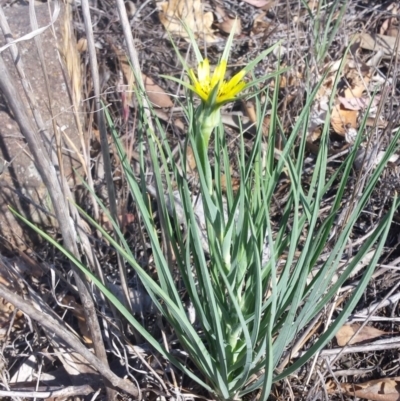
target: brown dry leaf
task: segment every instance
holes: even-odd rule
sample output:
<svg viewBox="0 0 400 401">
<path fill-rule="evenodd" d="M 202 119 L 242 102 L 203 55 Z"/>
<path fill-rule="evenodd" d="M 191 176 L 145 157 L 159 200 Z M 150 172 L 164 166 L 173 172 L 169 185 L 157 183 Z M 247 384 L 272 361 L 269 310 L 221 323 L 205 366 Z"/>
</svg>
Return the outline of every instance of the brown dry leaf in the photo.
<svg viewBox="0 0 400 401">
<path fill-rule="evenodd" d="M 347 68 L 345 75 L 346 81 L 350 84 L 344 91 L 344 96 L 341 96 L 341 100 L 337 98 L 333 108 L 331 118 L 331 125 L 335 132 L 341 135 L 346 135 L 346 133 L 350 128 L 357 129 L 358 109 L 352 108 L 346 108 L 344 104 L 346 99 L 350 99 L 353 104 L 360 101 L 364 92 L 367 88 L 371 77 L 371 69 L 365 66 L 361 65 L 360 68 Z M 346 66 L 348 67 L 350 63 Z"/>
<path fill-rule="evenodd" d="M 186 158 L 186 162 L 187 170 L 192 173 L 196 170 L 196 163 L 195 158 L 193 152 L 193 150 L 191 146 L 187 146 Z"/>
<path fill-rule="evenodd" d="M 178 128 L 183 131 L 185 130 L 185 125 L 183 121 L 179 118 L 177 118 L 173 120 L 174 125 Z"/>
<path fill-rule="evenodd" d="M 304 77 L 303 76 L 303 72 L 301 71 L 295 71 L 295 72 L 288 75 L 287 76 L 283 75 L 280 78 L 279 86 L 280 88 L 293 87 L 299 87 L 302 82 Z M 287 67 L 283 64 L 283 68 Z"/>
<path fill-rule="evenodd" d="M 80 38 L 77 43 L 76 46 L 78 52 L 81 53 L 86 52 L 87 50 L 88 45 L 87 44 L 87 39 L 85 38 Z"/>
<path fill-rule="evenodd" d="M 286 81 L 288 81 L 286 76 L 282 75 L 280 78 L 279 83 L 279 88 L 283 89 L 287 87 L 288 86 L 288 82 Z"/>
<path fill-rule="evenodd" d="M 388 57 L 392 57 L 393 54 L 396 47 L 396 37 L 385 35 L 375 34 L 377 35 L 371 35 L 367 33 L 362 34 L 358 35 L 360 42 L 360 47 L 367 50 L 376 51 L 382 51 L 384 56 Z M 400 54 L 400 45 L 397 49 L 397 53 Z"/>
<path fill-rule="evenodd" d="M 337 333 L 335 337 L 339 346 L 342 346 L 354 344 L 365 341 L 374 339 L 383 335 L 391 334 L 375 328 L 370 326 L 364 326 L 354 337 L 354 335 L 358 330 L 360 328 L 360 324 L 353 324 L 351 325 L 345 325 L 341 327 L 341 328 Z"/>
<path fill-rule="evenodd" d="M 271 121 L 271 117 L 270 115 L 266 115 L 263 120 L 263 124 L 262 128 L 263 136 L 266 136 L 266 138 L 269 134 L 269 130 Z M 276 139 L 275 147 L 278 147 L 279 148 L 278 144 L 280 136 L 278 135 L 276 138 Z"/>
<path fill-rule="evenodd" d="M 10 284 L 10 283 L 8 279 L 3 273 L 3 272 L 0 271 L 0 284 L 1 284 L 8 287 Z"/>
<path fill-rule="evenodd" d="M 126 213 L 124 214 L 119 214 L 118 217 L 119 226 L 121 230 L 123 230 L 129 225 L 133 223 L 135 219 L 134 215 L 130 213 Z M 113 225 L 106 214 L 102 212 L 100 214 L 100 223 L 103 228 L 107 231 L 112 231 L 113 229 Z"/>
<path fill-rule="evenodd" d="M 338 99 L 341 104 L 347 109 L 349 110 L 353 110 L 357 111 L 365 109 L 368 105 L 370 100 L 364 97 L 362 98 L 347 98 L 339 96 Z"/>
<path fill-rule="evenodd" d="M 257 118 L 255 106 L 253 102 L 252 101 L 248 101 L 246 102 L 242 102 L 244 110 L 246 116 L 250 119 L 251 123 L 255 124 L 257 122 Z"/>
<path fill-rule="evenodd" d="M 321 131 L 319 127 L 325 123 L 329 109 L 329 99 L 331 95 L 334 82 L 336 78 L 337 73 L 342 60 L 339 60 L 328 64 L 325 68 L 329 72 L 322 84 L 318 90 L 316 97 L 311 110 L 311 114 L 310 123 L 307 134 L 307 142 L 312 143 L 317 140 L 320 136 Z"/>
<path fill-rule="evenodd" d="M 203 5 L 200 0 L 169 0 L 158 4 L 160 11 L 159 19 L 165 28 L 170 34 L 179 36 L 189 42 L 189 37 L 181 22 L 183 22 L 194 34 L 194 35 L 207 43 L 214 43 L 219 41 L 219 38 L 215 36 L 211 27 L 213 23 L 213 12 L 203 12 Z"/>
<path fill-rule="evenodd" d="M 271 3 L 275 3 L 275 1 L 267 0 L 243 0 L 246 2 L 251 5 L 256 6 L 254 7 L 261 8 L 268 7 Z"/>
<path fill-rule="evenodd" d="M 361 384 L 343 383 L 341 385 L 341 389 L 344 393 L 348 395 L 365 399 L 373 401 L 400 401 L 400 377 L 395 377 L 393 378 L 388 378 L 373 380 Z"/>
<path fill-rule="evenodd" d="M 243 104 L 243 106 L 245 114 L 249 119 L 252 125 L 253 123 L 255 128 L 256 125 L 258 120 L 257 118 L 255 106 L 253 102 L 249 101 L 241 103 Z M 262 125 L 262 131 L 264 136 L 268 136 L 271 117 L 268 115 L 266 115 L 263 120 Z"/>
<path fill-rule="evenodd" d="M 7 301 L 3 298 L 0 298 L 0 340 L 2 339 L 7 332 L 11 321 L 12 315 L 14 313 L 15 307 L 14 305 Z M 24 313 L 19 310 L 18 310 L 15 316 L 14 321 L 14 326 L 17 324 L 18 320 L 22 318 Z"/>
<path fill-rule="evenodd" d="M 397 37 L 399 32 L 398 28 L 390 28 L 389 30 L 388 28 L 387 34 L 388 36 L 396 38 Z"/>
<path fill-rule="evenodd" d="M 153 105 L 157 107 L 164 108 L 173 107 L 173 103 L 169 95 L 149 77 L 142 73 L 142 77 L 145 89 L 150 100 Z M 134 72 L 133 74 L 132 68 L 125 53 L 117 48 L 116 46 L 112 45 L 112 47 L 119 61 L 120 67 L 123 74 L 125 83 L 128 89 L 126 93 L 126 103 L 130 106 L 134 105 L 132 103 L 133 90 L 130 89 L 133 88 L 135 81 Z"/>
<path fill-rule="evenodd" d="M 319 0 L 309 0 L 307 4 L 307 5 L 311 11 L 312 12 L 316 11 L 318 7 Z"/>
<path fill-rule="evenodd" d="M 379 32 L 381 35 L 385 35 L 387 32 L 390 26 L 390 19 L 386 19 L 382 24 L 382 26 L 380 28 Z"/>
<path fill-rule="evenodd" d="M 383 35 L 394 36 L 389 34 L 389 31 L 392 30 L 393 26 L 394 25 L 398 22 L 396 17 L 392 17 L 385 19 L 382 24 L 379 31 L 380 34 Z M 386 10 L 392 14 L 393 15 L 397 15 L 398 13 L 398 8 L 399 8 L 397 4 L 393 2 L 389 6 Z"/>
<path fill-rule="evenodd" d="M 325 385 L 326 391 L 327 389 L 328 394 L 332 394 L 336 392 L 338 387 L 336 382 L 334 380 L 328 379 L 328 380 Z"/>
<path fill-rule="evenodd" d="M 357 121 L 358 113 L 356 110 L 348 110 L 341 105 L 334 105 L 331 116 L 331 125 L 335 132 L 340 135 L 344 136 L 348 130 L 348 129 L 352 128 L 356 129 L 357 125 Z"/>
<path fill-rule="evenodd" d="M 179 118 L 174 118 L 172 121 L 169 112 L 168 114 L 163 111 L 159 109 L 154 109 L 154 112 L 157 117 L 162 120 L 168 123 L 171 123 L 176 127 L 183 131 L 185 130 L 185 125 L 183 121 Z"/>
<path fill-rule="evenodd" d="M 238 20 L 227 17 L 225 17 L 222 22 L 218 24 L 218 28 L 225 33 L 230 34 L 234 26 L 236 21 L 235 31 L 235 35 L 240 35 L 241 33 L 241 21 L 239 18 Z"/>
<path fill-rule="evenodd" d="M 251 31 L 251 36 L 260 34 L 264 33 L 264 34 L 268 33 L 269 30 L 271 26 L 271 23 L 265 20 L 266 14 L 266 12 L 261 12 L 261 13 L 257 15 L 254 19 L 253 24 Z"/>
<path fill-rule="evenodd" d="M 126 1 L 125 4 L 126 11 L 129 18 L 130 18 L 134 17 L 137 11 L 136 5 L 131 1 Z"/>
<path fill-rule="evenodd" d="M 388 122 L 380 118 L 377 122 L 376 119 L 377 118 L 369 117 L 368 117 L 366 122 L 366 126 L 370 127 L 383 128 L 383 129 L 387 127 Z"/>
<path fill-rule="evenodd" d="M 235 19 L 236 18 L 231 18 L 228 16 L 223 8 L 217 5 L 216 7 L 216 11 L 220 16 L 222 20 L 221 22 L 217 24 L 218 28 L 225 33 L 230 34 L 236 22 L 235 31 L 235 35 L 240 35 L 241 33 L 241 21 L 239 18 Z"/>
<path fill-rule="evenodd" d="M 100 136 L 100 131 L 96 129 L 92 129 L 91 146 L 91 150 L 94 151 L 100 151 L 101 147 Z"/>
<path fill-rule="evenodd" d="M 240 186 L 240 179 L 238 178 L 231 177 L 231 182 L 233 191 L 236 192 L 237 192 Z M 225 174 L 221 176 L 221 188 L 224 194 L 225 193 L 227 192 L 227 187 L 226 176 Z"/>
<path fill-rule="evenodd" d="M 364 91 L 366 91 L 369 82 L 371 78 L 371 70 L 368 66 L 364 65 L 360 65 L 360 68 L 352 68 L 345 74 L 346 78 L 350 85 L 350 86 L 345 89 L 344 93 L 346 98 L 358 98 L 362 97 Z"/>
<path fill-rule="evenodd" d="M 142 73 L 142 78 L 144 83 L 145 89 L 149 99 L 154 106 L 162 108 L 166 108 L 173 107 L 173 103 L 169 95 L 165 93 L 165 92 L 161 87 L 154 83 L 154 81 L 149 77 Z"/>
<path fill-rule="evenodd" d="M 0 297 L 0 340 L 2 340 L 7 333 L 11 322 L 12 316 L 15 310 L 15 306 L 3 298 Z M 17 292 L 16 286 L 15 286 L 11 277 L 11 273 L 6 265 L 2 263 L 0 258 L 0 283 L 11 290 Z M 19 320 L 23 317 L 23 313 L 18 310 L 15 317 L 13 322 L 14 326 L 19 326 L 18 320 Z"/>
</svg>

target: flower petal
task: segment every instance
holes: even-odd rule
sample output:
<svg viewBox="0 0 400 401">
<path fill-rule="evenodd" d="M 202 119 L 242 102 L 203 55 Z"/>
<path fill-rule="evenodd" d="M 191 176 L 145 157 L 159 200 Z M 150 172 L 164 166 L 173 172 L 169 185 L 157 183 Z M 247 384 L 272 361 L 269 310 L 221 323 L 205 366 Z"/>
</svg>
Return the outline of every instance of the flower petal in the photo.
<svg viewBox="0 0 400 401">
<path fill-rule="evenodd" d="M 192 69 L 189 69 L 188 74 L 193 85 L 194 91 L 204 102 L 212 103 L 217 108 L 230 101 L 235 100 L 237 94 L 245 88 L 246 84 L 243 79 L 247 72 L 245 68 L 233 76 L 229 81 L 225 81 L 224 79 L 227 67 L 227 61 L 223 57 L 216 67 L 211 77 L 209 60 L 205 58 L 198 64 L 197 77 Z"/>
<path fill-rule="evenodd" d="M 193 70 L 191 68 L 188 72 L 188 73 L 193 85 L 193 90 L 203 101 L 207 101 L 208 97 L 208 92 L 207 92 L 202 84 L 197 78 Z"/>
<path fill-rule="evenodd" d="M 233 88 L 231 85 L 227 84 L 223 87 L 218 95 L 217 99 L 217 103 L 220 105 L 235 100 L 237 94 L 239 93 L 245 88 L 246 84 L 244 81 L 239 81 Z"/>
<path fill-rule="evenodd" d="M 199 83 L 198 82 L 197 78 L 196 76 L 193 70 L 194 69 L 189 69 L 188 73 L 189 77 L 193 84 Z"/>
<path fill-rule="evenodd" d="M 209 82 L 210 78 L 210 68 L 209 61 L 206 57 L 198 66 L 198 79 L 201 84 L 206 83 L 204 82 Z"/>
<path fill-rule="evenodd" d="M 244 76 L 246 75 L 246 71 L 242 70 L 231 78 L 228 82 L 224 82 L 219 92 L 217 97 L 217 101 L 219 104 L 228 102 L 235 99 L 236 95 L 242 90 L 243 90 L 246 84 L 243 80 Z"/>
<path fill-rule="evenodd" d="M 214 73 L 211 79 L 211 89 L 213 89 L 216 85 L 221 84 L 223 84 L 224 79 L 227 66 L 227 64 L 226 60 L 221 60 L 219 64 L 215 67 Z"/>
<path fill-rule="evenodd" d="M 234 75 L 227 84 L 228 85 L 231 87 L 235 87 L 244 77 L 246 75 L 246 71 L 245 70 L 241 70 L 241 71 Z"/>
</svg>

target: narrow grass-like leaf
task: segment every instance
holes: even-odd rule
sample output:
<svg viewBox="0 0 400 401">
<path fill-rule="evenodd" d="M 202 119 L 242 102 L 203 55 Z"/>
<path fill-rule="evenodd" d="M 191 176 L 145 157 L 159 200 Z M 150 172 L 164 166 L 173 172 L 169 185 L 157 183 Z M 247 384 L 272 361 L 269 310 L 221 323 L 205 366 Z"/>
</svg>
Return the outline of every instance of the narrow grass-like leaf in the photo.
<svg viewBox="0 0 400 401">
<path fill-rule="evenodd" d="M 45 232 L 34 225 L 16 211 L 11 208 L 9 209 L 27 225 L 66 256 L 69 260 L 87 276 L 88 276 L 107 298 L 119 311 L 127 320 L 151 345 L 155 349 L 162 355 L 173 363 L 194 380 L 204 387 L 212 391 L 212 389 L 198 377 L 189 370 L 184 365 L 168 352 L 151 336 L 118 299 L 118 298 L 107 289 L 94 274 L 60 244 Z"/>
</svg>

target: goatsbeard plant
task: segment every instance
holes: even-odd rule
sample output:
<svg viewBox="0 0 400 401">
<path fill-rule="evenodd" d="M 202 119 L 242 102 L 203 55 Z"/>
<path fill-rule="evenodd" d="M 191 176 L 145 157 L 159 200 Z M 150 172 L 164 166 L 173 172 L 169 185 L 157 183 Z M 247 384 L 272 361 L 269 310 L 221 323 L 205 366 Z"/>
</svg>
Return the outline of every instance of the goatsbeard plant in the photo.
<svg viewBox="0 0 400 401">
<path fill-rule="evenodd" d="M 233 36 L 231 32 L 219 63 L 212 73 L 209 60 L 203 58 L 192 33 L 188 30 L 197 61 L 197 72 L 187 66 L 177 50 L 178 55 L 187 73 L 190 82 L 172 78 L 201 99 L 197 108 L 190 94 L 183 106 L 188 122 L 187 138 L 192 146 L 198 170 L 199 194 L 194 195 L 189 185 L 185 149 L 181 149 L 182 163 L 175 164 L 165 128 L 153 113 L 150 121 L 147 108 L 142 102 L 146 94 L 144 88 L 137 87 L 138 115 L 137 126 L 140 161 L 139 175 L 132 167 L 119 133 L 106 109 L 106 114 L 120 162 L 123 176 L 134 203 L 145 233 L 141 237 L 152 254 L 151 266 L 143 266 L 137 259 L 137 254 L 107 209 L 93 193 L 118 235 L 118 241 L 98 223 L 82 212 L 104 238 L 132 268 L 150 297 L 173 341 L 174 351 L 153 326 L 154 337 L 147 330 L 145 320 L 139 321 L 90 270 L 49 235 L 22 218 L 28 224 L 62 252 L 96 285 L 158 355 L 175 366 L 219 401 L 235 401 L 259 389 L 259 400 L 264 401 L 268 398 L 273 381 L 281 380 L 294 372 L 318 352 L 344 323 L 362 295 L 373 272 L 383 248 L 398 201 L 394 201 L 391 209 L 357 251 L 343 263 L 343 258 L 353 227 L 369 200 L 387 162 L 396 149 L 400 129 L 390 140 L 384 156 L 370 175 L 360 196 L 354 199 L 352 210 L 333 241 L 329 241 L 349 180 L 361 135 L 357 140 L 353 150 L 331 177 L 327 177 L 329 117 L 325 121 L 319 152 L 307 188 L 301 186 L 310 113 L 319 86 L 309 82 L 306 100 L 289 133 L 284 131 L 278 117 L 279 70 L 268 78 L 275 78 L 272 100 L 268 91 L 264 92 L 264 106 L 256 96 L 257 122 L 251 149 L 246 155 L 242 130 L 238 136 L 237 171 L 241 183 L 234 190 L 230 176 L 231 159 L 221 122 L 221 107 L 243 96 L 245 91 L 268 77 L 248 81 L 246 76 L 273 48 L 266 50 L 230 79 L 225 78 Z M 337 314 L 336 318 L 314 342 L 308 344 L 302 356 L 297 359 L 289 352 L 296 337 L 308 329 L 371 248 L 375 251 L 349 300 Z M 271 219 L 276 189 L 283 175 L 288 179 L 288 194 L 274 229 Z M 268 138 L 269 146 L 265 147 L 262 127 L 267 105 L 270 118 Z M 153 178 L 151 185 L 156 188 L 157 214 L 149 200 L 150 187 L 146 180 L 148 176 Z M 320 221 L 322 198 L 328 194 L 333 199 L 329 210 L 324 206 L 325 221 Z M 215 136 L 213 174 L 208 156 L 211 135 Z M 276 159 L 274 144 L 278 132 L 285 141 Z M 171 387 L 167 390 L 175 397 L 180 397 L 180 389 Z M 151 158 L 152 170 L 149 175 L 145 155 Z M 221 173 L 226 175 L 226 188 L 222 190 Z M 189 315 L 186 306 L 189 302 L 196 317 Z M 202 207 L 197 209 L 198 197 Z M 359 131 L 365 128 L 366 118 Z"/>
<path fill-rule="evenodd" d="M 256 64 L 270 53 L 276 47 L 274 46 L 261 53 L 260 55 L 238 72 L 231 79 L 226 79 L 226 75 L 229 55 L 231 50 L 236 28 L 236 21 L 235 21 L 220 60 L 213 72 L 211 72 L 210 63 L 208 58 L 203 58 L 192 32 L 186 27 L 198 63 L 196 75 L 194 69 L 188 67 L 178 51 L 177 53 L 185 69 L 190 80 L 190 83 L 172 78 L 194 93 L 200 98 L 201 102 L 196 111 L 194 126 L 195 144 L 205 176 L 207 186 L 210 194 L 213 193 L 211 168 L 209 163 L 208 154 L 210 138 L 215 128 L 221 124 L 221 107 L 240 98 L 238 95 L 245 90 L 256 85 L 260 81 L 257 80 L 246 83 L 244 79 L 246 75 L 252 71 Z"/>
</svg>

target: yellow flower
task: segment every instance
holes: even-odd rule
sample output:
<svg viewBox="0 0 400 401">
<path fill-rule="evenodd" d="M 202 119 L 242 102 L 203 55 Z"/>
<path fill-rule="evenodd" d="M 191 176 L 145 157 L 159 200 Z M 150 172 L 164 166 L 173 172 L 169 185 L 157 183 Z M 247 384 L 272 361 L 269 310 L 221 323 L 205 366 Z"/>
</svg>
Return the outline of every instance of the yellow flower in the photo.
<svg viewBox="0 0 400 401">
<path fill-rule="evenodd" d="M 228 102 L 235 100 L 236 95 L 244 89 L 247 84 L 242 80 L 246 74 L 246 70 L 242 70 L 234 76 L 228 81 L 224 79 L 227 66 L 227 61 L 222 58 L 211 77 L 209 61 L 207 58 L 199 62 L 198 67 L 198 72 L 197 77 L 191 68 L 188 73 L 192 83 L 191 90 L 197 94 L 205 103 L 212 101 L 211 97 L 216 90 L 215 106 L 219 107 Z"/>
<path fill-rule="evenodd" d="M 184 25 L 189 38 L 198 63 L 197 74 L 187 64 L 174 44 L 173 45 L 182 64 L 189 77 L 191 82 L 183 81 L 174 77 L 167 77 L 195 93 L 201 98 L 201 104 L 197 109 L 194 117 L 192 131 L 195 136 L 195 145 L 197 149 L 200 163 L 198 167 L 202 167 L 206 184 L 209 190 L 209 195 L 213 194 L 212 172 L 210 162 L 208 158 L 208 149 L 210 138 L 214 130 L 221 122 L 221 116 L 220 107 L 229 102 L 237 99 L 237 95 L 242 91 L 247 88 L 253 87 L 261 81 L 260 79 L 247 83 L 244 80 L 245 75 L 254 69 L 255 65 L 263 59 L 272 51 L 275 46 L 263 52 L 229 80 L 225 80 L 226 69 L 230 51 L 232 47 L 234 35 L 236 31 L 236 20 L 228 38 L 222 56 L 212 75 L 210 71 L 209 59 L 203 57 L 197 44 L 193 33 L 188 26 Z"/>
</svg>

